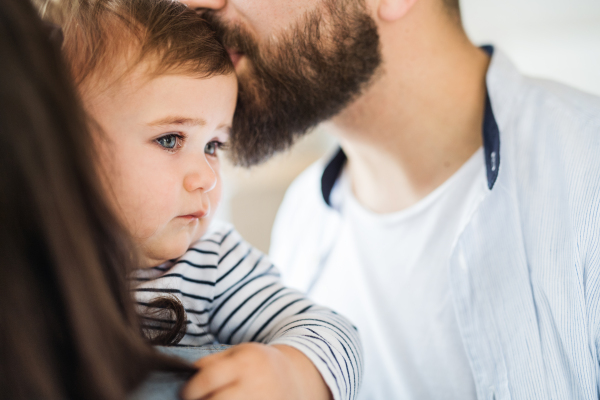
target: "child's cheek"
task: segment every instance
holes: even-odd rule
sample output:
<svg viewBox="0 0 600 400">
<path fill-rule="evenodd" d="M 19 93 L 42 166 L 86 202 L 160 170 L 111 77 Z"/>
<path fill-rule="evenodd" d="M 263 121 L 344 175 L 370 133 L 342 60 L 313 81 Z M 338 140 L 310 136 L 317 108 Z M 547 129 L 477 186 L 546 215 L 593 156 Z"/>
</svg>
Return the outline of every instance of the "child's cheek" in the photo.
<svg viewBox="0 0 600 400">
<path fill-rule="evenodd" d="M 130 234 L 139 241 L 147 240 L 160 233 L 168 224 L 172 218 L 173 213 L 171 208 L 167 207 L 163 204 L 153 201 L 147 198 L 139 198 L 147 200 L 128 204 L 128 206 L 122 208 L 122 211 L 125 211 L 126 226 Z"/>
</svg>

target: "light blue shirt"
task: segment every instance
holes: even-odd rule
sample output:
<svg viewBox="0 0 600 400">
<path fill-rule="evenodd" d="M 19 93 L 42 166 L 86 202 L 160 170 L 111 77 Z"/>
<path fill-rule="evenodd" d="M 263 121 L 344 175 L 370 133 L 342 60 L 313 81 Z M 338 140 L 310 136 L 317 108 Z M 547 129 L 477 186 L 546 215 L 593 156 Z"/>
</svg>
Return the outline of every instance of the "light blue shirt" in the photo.
<svg viewBox="0 0 600 400">
<path fill-rule="evenodd" d="M 502 53 L 495 52 L 487 78 L 489 96 L 498 131 L 485 145 L 498 142 L 499 151 L 493 160 L 494 149 L 488 149 L 487 158 L 489 192 L 483 198 L 458 240 L 450 260 L 450 276 L 459 326 L 471 364 L 479 399 L 599 399 L 600 277 L 600 101 L 594 97 L 557 84 L 522 77 Z"/>
<path fill-rule="evenodd" d="M 600 99 L 558 84 L 522 76 L 502 53 L 495 50 L 487 75 L 488 95 L 483 133 L 486 182 L 475 206 L 458 233 L 448 264 L 451 292 L 459 330 L 473 375 L 477 397 L 482 399 L 596 399 L 600 397 L 599 381 L 600 295 Z M 334 225 L 339 217 L 329 203 L 329 197 L 345 161 L 344 153 L 338 153 L 330 162 L 313 166 L 291 186 L 278 217 L 274 232 L 272 254 L 286 276 L 294 276 L 296 280 L 285 282 L 308 290 L 319 278 L 319 267 L 327 258 L 327 237 L 335 235 Z"/>
</svg>

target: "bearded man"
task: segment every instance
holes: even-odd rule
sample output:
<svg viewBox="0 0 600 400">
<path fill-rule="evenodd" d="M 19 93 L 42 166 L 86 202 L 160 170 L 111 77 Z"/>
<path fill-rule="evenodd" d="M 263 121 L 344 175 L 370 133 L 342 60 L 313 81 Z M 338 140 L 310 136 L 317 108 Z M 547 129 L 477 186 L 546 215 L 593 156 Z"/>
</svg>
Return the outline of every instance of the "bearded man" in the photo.
<svg viewBox="0 0 600 400">
<path fill-rule="evenodd" d="M 272 255 L 289 283 L 306 291 L 317 301 L 350 317 L 360 329 L 365 349 L 365 376 L 360 399 L 597 399 L 600 395 L 600 100 L 557 84 L 522 77 L 500 49 L 476 47 L 469 41 L 461 25 L 458 0 L 186 0 L 213 22 L 230 51 L 239 79 L 240 94 L 233 129 L 233 154 L 241 165 L 252 165 L 291 145 L 297 138 L 324 120 L 341 144 L 335 156 L 310 167 L 290 188 L 279 213 L 273 236 Z"/>
</svg>

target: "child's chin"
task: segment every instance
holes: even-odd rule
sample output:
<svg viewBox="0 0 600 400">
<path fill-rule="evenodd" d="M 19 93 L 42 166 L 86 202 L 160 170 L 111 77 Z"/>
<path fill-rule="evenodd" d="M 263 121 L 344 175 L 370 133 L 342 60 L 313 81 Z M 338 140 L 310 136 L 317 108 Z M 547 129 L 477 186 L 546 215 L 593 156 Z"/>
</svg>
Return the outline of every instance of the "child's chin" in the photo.
<svg viewBox="0 0 600 400">
<path fill-rule="evenodd" d="M 144 265 L 151 267 L 159 265 L 171 260 L 177 259 L 183 256 L 193 244 L 199 240 L 205 233 L 207 229 L 200 224 L 193 232 L 187 231 L 180 231 L 170 237 L 166 235 L 158 236 L 151 241 L 145 242 L 142 246 L 142 260 Z"/>
<path fill-rule="evenodd" d="M 169 256 L 165 259 L 167 260 L 172 260 L 177 259 L 183 256 L 189 248 L 191 244 L 191 242 L 187 241 L 183 244 L 177 244 L 179 245 L 173 247 L 168 253 L 165 253 Z"/>
<path fill-rule="evenodd" d="M 189 247 L 190 246 L 182 244 L 178 244 L 167 248 L 164 247 L 160 249 L 154 249 L 154 251 L 145 251 L 141 258 L 142 268 L 149 268 L 154 267 L 179 258 L 185 254 Z"/>
<path fill-rule="evenodd" d="M 200 226 L 192 235 L 188 235 L 184 238 L 180 238 L 169 247 L 168 252 L 164 253 L 169 256 L 165 260 L 172 260 L 177 259 L 183 256 L 195 242 L 196 242 L 206 233 L 206 229 L 200 229 Z"/>
</svg>

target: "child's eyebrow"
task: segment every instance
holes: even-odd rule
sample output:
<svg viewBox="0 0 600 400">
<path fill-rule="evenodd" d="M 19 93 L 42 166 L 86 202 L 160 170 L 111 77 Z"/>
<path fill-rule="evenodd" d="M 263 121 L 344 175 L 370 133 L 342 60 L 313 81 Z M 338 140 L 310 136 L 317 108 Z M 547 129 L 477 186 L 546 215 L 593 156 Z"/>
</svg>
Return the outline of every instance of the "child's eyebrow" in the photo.
<svg viewBox="0 0 600 400">
<path fill-rule="evenodd" d="M 206 121 L 201 118 L 190 118 L 178 116 L 168 116 L 163 118 L 162 118 L 149 123 L 148 126 L 158 126 L 175 125 L 198 126 L 202 126 L 206 125 Z"/>
</svg>

